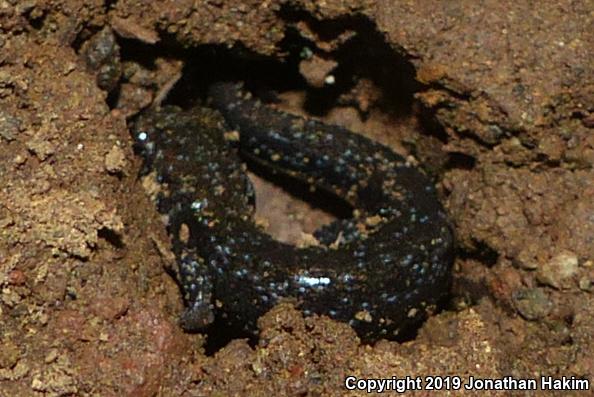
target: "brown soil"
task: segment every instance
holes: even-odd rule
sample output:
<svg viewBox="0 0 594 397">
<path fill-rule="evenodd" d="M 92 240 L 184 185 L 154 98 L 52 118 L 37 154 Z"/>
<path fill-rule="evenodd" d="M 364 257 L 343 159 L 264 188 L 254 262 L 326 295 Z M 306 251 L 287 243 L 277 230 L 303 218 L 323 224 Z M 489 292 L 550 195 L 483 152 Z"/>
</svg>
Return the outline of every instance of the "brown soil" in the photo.
<svg viewBox="0 0 594 397">
<path fill-rule="evenodd" d="M 438 375 L 533 378 L 545 375 L 594 379 L 594 109 L 593 2 L 587 1 L 541 2 L 536 8 L 516 1 L 457 2 L 359 1 L 243 1 L 235 0 L 142 2 L 137 0 L 0 1 L 0 396 L 106 396 L 349 395 L 343 384 L 346 376 L 380 378 Z M 352 328 L 324 317 L 305 318 L 291 306 L 281 304 L 260 319 L 261 334 L 256 346 L 234 339 L 212 357 L 204 355 L 205 336 L 181 332 L 176 319 L 182 308 L 178 288 L 168 272 L 175 264 L 163 224 L 137 176 L 141 160 L 134 155 L 126 119 L 151 103 L 165 99 L 180 76 L 185 54 L 204 45 L 235 46 L 237 53 L 287 59 L 282 43 L 291 31 L 308 40 L 315 55 L 296 67 L 306 82 L 317 88 L 333 83 L 345 88 L 321 117 L 373 137 L 420 161 L 435 177 L 455 228 L 459 247 L 452 304 L 426 322 L 415 339 L 404 343 L 381 341 L 373 346 L 361 345 Z M 333 216 L 278 192 L 279 188 L 257 179 L 259 217 L 274 236 L 295 243 Z M 304 92 L 294 88 L 280 95 L 279 107 L 305 114 Z M 346 51 L 353 37 L 368 37 L 379 56 Z M 342 85 L 340 68 L 347 63 L 353 72 L 353 85 Z M 150 68 L 127 53 L 132 47 L 154 62 Z M 406 104 L 391 99 L 402 97 L 401 89 L 409 94 Z M 435 395 L 426 389 L 416 395 Z"/>
</svg>

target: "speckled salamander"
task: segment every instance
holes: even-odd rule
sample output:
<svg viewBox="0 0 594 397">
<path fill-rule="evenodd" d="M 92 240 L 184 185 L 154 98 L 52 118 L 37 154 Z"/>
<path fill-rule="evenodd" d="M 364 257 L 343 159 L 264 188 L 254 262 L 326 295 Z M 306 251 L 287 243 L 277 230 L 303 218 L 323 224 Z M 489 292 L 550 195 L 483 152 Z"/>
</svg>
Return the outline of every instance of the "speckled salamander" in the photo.
<svg viewBox="0 0 594 397">
<path fill-rule="evenodd" d="M 134 125 L 137 146 L 145 160 L 144 173 L 156 177 L 160 187 L 156 200 L 159 211 L 165 214 L 179 266 L 179 279 L 187 307 L 182 316 L 182 326 L 188 330 L 201 330 L 217 318 L 229 325 L 255 334 L 257 318 L 282 299 L 292 300 L 306 314 L 319 313 L 347 322 L 367 341 L 394 336 L 419 324 L 448 292 L 453 254 L 453 237 L 442 207 L 438 201 L 434 187 L 424 173 L 386 147 L 340 127 L 274 110 L 242 91 L 241 84 L 217 83 L 210 88 L 211 103 L 222 115 L 206 107 L 184 111 L 170 106 L 143 114 Z M 253 223 L 253 191 L 238 153 L 342 198 L 355 208 L 353 219 L 337 221 L 317 233 L 324 244 L 301 248 L 277 241 Z M 239 131 L 239 139 L 225 139 L 224 131 Z"/>
</svg>

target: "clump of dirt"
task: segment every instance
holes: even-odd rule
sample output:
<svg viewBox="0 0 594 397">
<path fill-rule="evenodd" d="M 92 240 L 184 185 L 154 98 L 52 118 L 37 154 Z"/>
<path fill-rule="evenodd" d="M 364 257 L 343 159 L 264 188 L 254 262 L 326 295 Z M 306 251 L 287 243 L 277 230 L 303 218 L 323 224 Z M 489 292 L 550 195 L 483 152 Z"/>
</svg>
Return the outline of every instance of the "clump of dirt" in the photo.
<svg viewBox="0 0 594 397">
<path fill-rule="evenodd" d="M 594 251 L 594 72 L 590 47 L 592 15 L 587 5 L 564 1 L 532 7 L 512 1 L 489 1 L 480 5 L 445 2 L 415 3 L 396 1 L 212 1 L 118 2 L 68 0 L 63 2 L 5 1 L 0 10 L 0 395 L 264 395 L 347 395 L 346 376 L 381 378 L 436 375 L 483 378 L 560 376 L 593 379 Z M 337 123 L 385 143 L 420 164 L 434 177 L 455 228 L 459 247 L 451 305 L 427 321 L 415 338 L 405 343 L 385 341 L 363 346 L 349 326 L 320 316 L 306 317 L 290 305 L 280 305 L 260 319 L 261 336 L 255 345 L 241 339 L 207 342 L 204 335 L 183 333 L 176 320 L 183 306 L 172 273 L 175 265 L 164 226 L 137 176 L 141 161 L 134 156 L 126 121 L 151 104 L 167 101 L 183 104 L 203 100 L 207 82 L 224 76 L 241 79 L 280 108 Z M 277 187 L 255 176 L 260 218 L 278 238 L 297 243 L 320 225 L 342 215 L 326 205 L 313 209 L 299 197 L 281 196 Z"/>
</svg>

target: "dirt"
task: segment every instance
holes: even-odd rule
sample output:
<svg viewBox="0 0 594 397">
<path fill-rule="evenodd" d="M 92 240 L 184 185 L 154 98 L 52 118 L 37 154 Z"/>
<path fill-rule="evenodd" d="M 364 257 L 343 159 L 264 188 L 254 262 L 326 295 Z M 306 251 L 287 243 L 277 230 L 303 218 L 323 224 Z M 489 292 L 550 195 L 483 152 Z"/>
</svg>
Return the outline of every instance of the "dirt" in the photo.
<svg viewBox="0 0 594 397">
<path fill-rule="evenodd" d="M 486 378 L 594 377 L 594 137 L 593 2 L 543 2 L 536 7 L 512 1 L 460 2 L 354 1 L 161 1 L 5 1 L 0 2 L 0 396 L 100 396 L 361 395 L 366 392 L 345 390 L 345 377 L 372 378 L 447 376 Z M 451 302 L 406 342 L 383 341 L 363 346 L 348 325 L 317 316 L 306 318 L 291 305 L 280 305 L 260 319 L 261 334 L 255 346 L 242 339 L 231 340 L 211 355 L 204 335 L 183 333 L 176 320 L 183 306 L 171 272 L 175 265 L 166 231 L 138 176 L 140 160 L 134 155 L 126 121 L 144 107 L 173 97 L 189 53 L 209 54 L 211 48 L 241 62 L 284 61 L 295 73 L 272 79 L 303 82 L 279 86 L 276 106 L 343 125 L 387 144 L 421 164 L 434 176 L 456 232 L 458 249 Z M 296 243 L 338 215 L 283 194 L 269 182 L 257 179 L 259 218 L 277 238 Z M 290 56 L 291 44 L 306 52 L 300 60 Z M 563 391 L 538 391 L 534 395 L 560 395 Z M 499 395 L 525 395 L 519 391 L 499 391 Z M 442 389 L 442 394 L 460 395 L 460 391 Z M 421 390 L 414 395 L 431 395 L 436 392 Z M 570 391 L 569 395 L 585 395 L 589 392 Z"/>
</svg>

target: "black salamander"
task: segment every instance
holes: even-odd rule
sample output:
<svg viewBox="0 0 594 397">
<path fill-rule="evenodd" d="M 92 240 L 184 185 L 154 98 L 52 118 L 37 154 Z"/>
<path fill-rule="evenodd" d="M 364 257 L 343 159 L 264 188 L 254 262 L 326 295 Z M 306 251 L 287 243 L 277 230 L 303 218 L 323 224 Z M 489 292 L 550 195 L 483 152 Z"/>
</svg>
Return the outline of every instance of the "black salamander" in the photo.
<svg viewBox="0 0 594 397">
<path fill-rule="evenodd" d="M 316 313 L 349 323 L 365 342 L 383 337 L 392 338 L 419 325 L 449 291 L 453 253 L 453 235 L 433 185 L 425 174 L 387 147 L 340 127 L 275 110 L 246 94 L 238 83 L 217 83 L 210 88 L 210 96 L 215 110 L 199 108 L 185 111 L 170 106 L 143 114 L 135 124 L 136 143 L 145 161 L 143 172 L 155 177 L 160 187 L 156 200 L 159 211 L 165 215 L 179 266 L 179 280 L 186 304 L 181 323 L 186 330 L 202 330 L 217 318 L 225 324 L 255 334 L 257 318 L 282 299 L 292 300 L 306 315 Z M 353 219 L 337 221 L 316 233 L 324 244 L 301 248 L 277 241 L 253 223 L 253 191 L 240 155 L 334 194 L 355 208 Z"/>
</svg>

